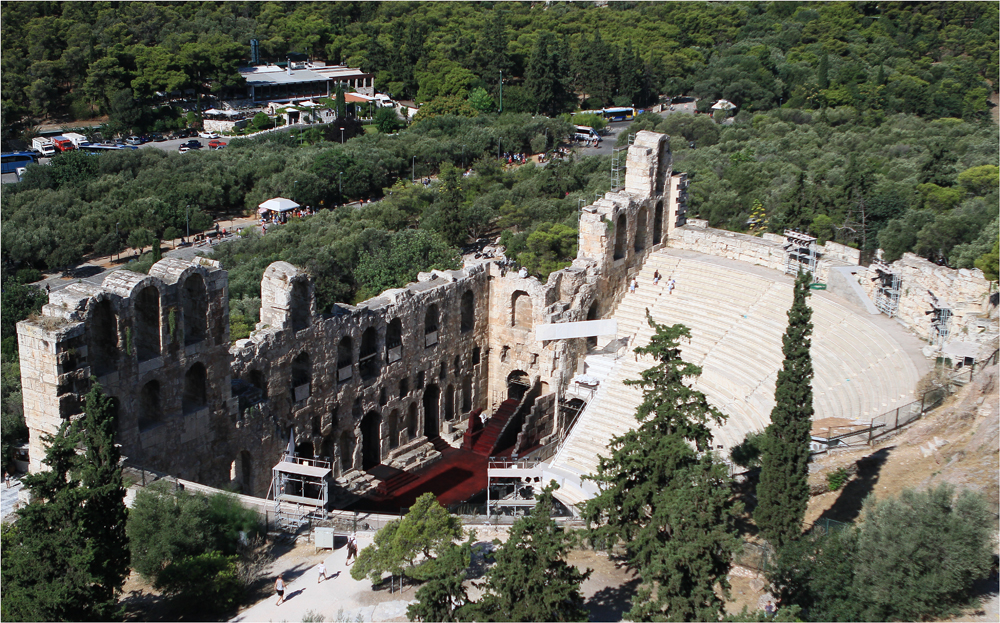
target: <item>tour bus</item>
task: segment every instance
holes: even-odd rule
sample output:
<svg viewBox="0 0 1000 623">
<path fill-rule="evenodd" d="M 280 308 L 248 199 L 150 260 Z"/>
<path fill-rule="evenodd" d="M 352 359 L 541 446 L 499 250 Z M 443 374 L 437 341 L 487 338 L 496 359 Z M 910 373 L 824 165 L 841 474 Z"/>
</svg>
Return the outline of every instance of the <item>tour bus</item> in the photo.
<svg viewBox="0 0 1000 623">
<path fill-rule="evenodd" d="M 104 153 L 137 149 L 136 147 L 128 145 L 121 145 L 110 143 L 95 144 L 91 143 L 87 143 L 79 146 L 78 149 L 86 153 Z"/>
<path fill-rule="evenodd" d="M 600 142 L 602 139 L 598 133 L 593 128 L 586 126 L 576 125 L 575 128 L 576 129 L 574 137 L 576 140 L 583 141 L 591 141 Z"/>
<path fill-rule="evenodd" d="M 0 173 L 6 174 L 9 173 L 16 173 L 19 168 L 23 168 L 30 164 L 38 162 L 38 153 L 24 151 L 26 152 L 11 152 L 2 154 L 2 169 L 0 169 Z"/>
<path fill-rule="evenodd" d="M 605 108 L 601 110 L 601 113 L 604 118 L 610 121 L 623 121 L 632 120 L 636 114 L 635 109 L 630 107 L 616 107 L 614 108 Z"/>
</svg>

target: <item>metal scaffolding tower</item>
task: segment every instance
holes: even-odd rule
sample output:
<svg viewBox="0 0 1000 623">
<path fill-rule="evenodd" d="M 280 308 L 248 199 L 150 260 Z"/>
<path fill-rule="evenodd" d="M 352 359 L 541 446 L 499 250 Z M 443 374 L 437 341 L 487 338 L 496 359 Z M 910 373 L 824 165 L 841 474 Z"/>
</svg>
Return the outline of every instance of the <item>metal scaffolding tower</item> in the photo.
<svg viewBox="0 0 1000 623">
<path fill-rule="evenodd" d="M 797 274 L 801 269 L 815 276 L 819 257 L 819 253 L 815 242 L 817 238 L 790 230 L 785 230 L 786 243 L 784 247 L 786 259 L 785 273 L 793 275 Z"/>
<path fill-rule="evenodd" d="M 898 311 L 901 288 L 901 277 L 898 271 L 880 261 L 876 261 L 874 265 L 877 275 L 871 279 L 877 283 L 874 303 L 878 309 L 890 317 L 894 317 Z"/>
<path fill-rule="evenodd" d="M 619 148 L 614 148 L 612 152 L 611 177 L 611 190 L 614 191 L 623 188 L 624 174 L 626 169 L 627 151 L 629 147 L 634 143 L 635 137 L 635 133 L 629 133 L 627 145 Z"/>
</svg>

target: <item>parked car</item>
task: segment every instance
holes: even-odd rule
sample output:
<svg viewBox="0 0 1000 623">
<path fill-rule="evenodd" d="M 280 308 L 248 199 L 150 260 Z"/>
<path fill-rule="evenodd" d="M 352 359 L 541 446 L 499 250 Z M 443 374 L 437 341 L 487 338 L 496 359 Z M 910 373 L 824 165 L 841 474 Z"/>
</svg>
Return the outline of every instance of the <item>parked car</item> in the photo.
<svg viewBox="0 0 1000 623">
<path fill-rule="evenodd" d="M 185 153 L 192 150 L 191 149 L 191 148 L 186 145 L 180 145 L 179 148 L 179 153 Z"/>
<path fill-rule="evenodd" d="M 141 145 L 144 141 L 138 136 L 131 136 L 126 139 L 126 143 L 130 145 Z"/>
<path fill-rule="evenodd" d="M 201 142 L 195 139 L 191 139 L 182 145 L 192 149 L 198 149 L 202 148 Z"/>
<path fill-rule="evenodd" d="M 208 139 L 219 139 L 220 135 L 214 132 L 207 131 L 203 131 L 198 133 L 198 137 Z"/>
<path fill-rule="evenodd" d="M 196 132 L 192 129 L 184 129 L 177 131 L 174 135 L 175 138 L 189 138 L 195 136 Z"/>
<path fill-rule="evenodd" d="M 157 142 L 162 142 L 166 140 L 166 139 L 162 133 L 153 133 L 149 135 L 149 139 L 152 141 Z"/>
<path fill-rule="evenodd" d="M 211 140 L 208 144 L 209 148 L 214 149 L 221 149 L 225 147 L 227 143 L 220 140 Z"/>
</svg>

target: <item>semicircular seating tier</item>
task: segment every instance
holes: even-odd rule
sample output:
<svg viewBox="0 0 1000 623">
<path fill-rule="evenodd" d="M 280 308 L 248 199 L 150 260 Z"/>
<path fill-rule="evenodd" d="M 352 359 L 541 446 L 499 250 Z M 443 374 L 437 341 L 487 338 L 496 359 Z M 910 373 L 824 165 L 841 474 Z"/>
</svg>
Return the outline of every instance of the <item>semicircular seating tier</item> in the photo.
<svg viewBox="0 0 1000 623">
<path fill-rule="evenodd" d="M 683 324 L 690 328 L 691 339 L 682 343 L 682 358 L 703 368 L 695 387 L 729 418 L 725 425 L 714 430 L 716 448 L 724 455 L 749 433 L 765 429 L 773 407 L 776 375 L 783 365 L 782 340 L 792 299 L 792 278 L 777 272 L 705 256 L 692 260 L 693 253 L 662 250 L 651 255 L 639 273 L 637 292 L 625 294 L 614 314 L 620 337 L 630 336 L 628 351 L 617 361 L 550 464 L 559 474 L 574 476 L 595 473 L 599 455 L 607 456 L 610 439 L 636 426 L 634 414 L 643 396 L 640 388 L 623 384 L 654 364 L 653 359 L 634 356 L 633 347 L 647 344 L 653 332 L 645 318 L 646 308 L 658 324 Z M 899 340 L 918 342 L 911 336 L 881 327 L 823 292 L 814 292 L 810 299 L 814 329 L 812 342 L 814 419 L 834 417 L 867 423 L 874 417 L 914 400 L 914 389 L 926 364 L 907 353 Z M 666 285 L 670 275 L 677 281 L 672 295 Z M 654 287 L 653 273 L 658 270 L 663 279 Z M 918 351 L 919 344 L 910 344 L 910 352 Z"/>
</svg>

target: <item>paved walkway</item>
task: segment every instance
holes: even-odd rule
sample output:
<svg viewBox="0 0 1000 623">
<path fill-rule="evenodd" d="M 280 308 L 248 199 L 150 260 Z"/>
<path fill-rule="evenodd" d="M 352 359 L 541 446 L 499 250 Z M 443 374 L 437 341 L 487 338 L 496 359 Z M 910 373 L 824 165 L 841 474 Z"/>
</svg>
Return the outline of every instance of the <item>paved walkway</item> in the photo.
<svg viewBox="0 0 1000 623">
<path fill-rule="evenodd" d="M 0 518 L 7 518 L 9 514 L 13 513 L 15 505 L 18 499 L 18 493 L 24 487 L 19 477 L 12 476 L 10 489 L 2 482 L 0 482 L 0 507 L 2 507 L 2 512 L 0 512 Z"/>
<path fill-rule="evenodd" d="M 319 583 L 317 567 L 296 567 L 282 570 L 286 585 L 285 602 L 276 606 L 276 594 L 241 612 L 233 621 L 301 621 L 307 613 L 312 612 L 323 616 L 326 621 L 370 622 L 375 621 L 407 621 L 406 608 L 414 599 L 415 588 L 409 587 L 403 592 L 390 593 L 386 590 L 373 591 L 371 583 L 366 579 L 359 582 L 351 578 L 346 560 L 346 548 L 339 538 L 339 548 L 334 550 L 324 559 L 329 579 Z M 357 533 L 359 551 L 370 544 L 374 533 Z M 272 582 L 277 569 L 271 571 Z M 280 558 L 275 564 L 280 565 Z"/>
</svg>

